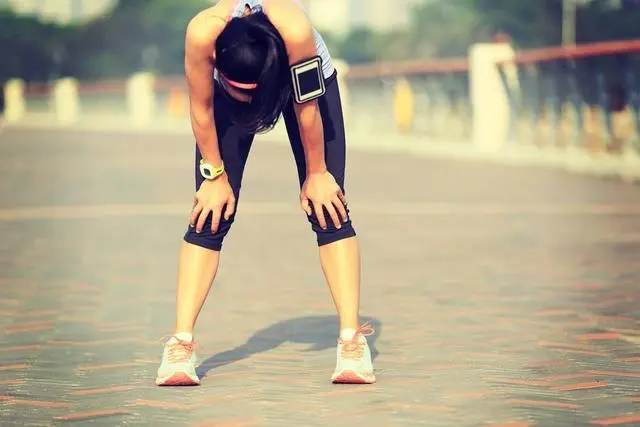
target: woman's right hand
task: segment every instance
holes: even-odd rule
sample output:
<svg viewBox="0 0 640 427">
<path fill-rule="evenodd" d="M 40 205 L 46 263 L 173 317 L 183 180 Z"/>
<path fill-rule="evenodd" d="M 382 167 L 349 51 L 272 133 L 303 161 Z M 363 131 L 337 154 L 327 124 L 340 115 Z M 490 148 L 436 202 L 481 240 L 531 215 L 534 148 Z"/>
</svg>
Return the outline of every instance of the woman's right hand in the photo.
<svg viewBox="0 0 640 427">
<path fill-rule="evenodd" d="M 212 234 L 217 232 L 222 215 L 222 211 L 224 208 L 224 217 L 226 221 L 234 214 L 236 201 L 226 173 L 213 180 L 205 180 L 196 193 L 190 221 L 191 227 L 195 226 L 197 233 L 201 232 L 208 216 L 212 214 L 211 229 Z"/>
</svg>

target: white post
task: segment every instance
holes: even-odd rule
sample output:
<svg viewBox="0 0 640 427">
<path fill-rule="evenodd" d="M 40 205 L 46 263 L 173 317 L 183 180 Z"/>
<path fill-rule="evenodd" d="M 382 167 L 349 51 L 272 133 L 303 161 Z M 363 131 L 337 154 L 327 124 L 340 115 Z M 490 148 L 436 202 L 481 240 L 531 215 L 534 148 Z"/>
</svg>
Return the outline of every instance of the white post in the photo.
<svg viewBox="0 0 640 427">
<path fill-rule="evenodd" d="M 155 89 L 155 75 L 148 72 L 141 72 L 135 74 L 130 77 L 127 83 L 127 97 L 130 120 L 135 127 L 144 127 L 150 125 L 155 115 L 156 104 Z"/>
<path fill-rule="evenodd" d="M 513 47 L 507 43 L 489 43 L 485 44 L 477 44 L 471 47 L 469 57 L 470 71 L 470 100 L 473 111 L 473 130 L 472 134 L 473 144 L 482 151 L 497 151 L 505 146 L 508 138 L 511 115 L 508 93 L 500 74 L 499 64 L 504 61 L 506 62 L 513 61 L 515 54 Z M 517 93 L 517 81 L 515 77 L 515 65 L 511 64 L 504 70 L 509 84 Z"/>
<path fill-rule="evenodd" d="M 78 82 L 72 78 L 65 78 L 56 80 L 53 91 L 53 107 L 58 125 L 69 125 L 74 124 L 78 121 L 79 113 L 79 105 Z"/>
<path fill-rule="evenodd" d="M 26 103 L 24 94 L 25 88 L 24 81 L 17 79 L 11 79 L 4 85 L 4 103 L 5 101 L 4 116 L 5 120 L 9 123 L 16 122 L 22 119 L 26 112 Z"/>
</svg>

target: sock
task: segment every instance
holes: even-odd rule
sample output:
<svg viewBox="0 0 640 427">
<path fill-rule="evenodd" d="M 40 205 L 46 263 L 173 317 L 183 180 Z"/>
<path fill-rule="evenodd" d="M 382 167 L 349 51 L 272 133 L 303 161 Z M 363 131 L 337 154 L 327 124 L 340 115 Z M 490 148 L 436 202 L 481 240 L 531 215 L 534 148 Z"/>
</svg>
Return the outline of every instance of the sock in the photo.
<svg viewBox="0 0 640 427">
<path fill-rule="evenodd" d="M 344 341 L 348 341 L 352 340 L 355 336 L 357 331 L 356 330 L 356 329 L 345 328 L 340 331 L 340 338 Z"/>
<path fill-rule="evenodd" d="M 193 338 L 193 334 L 188 332 L 181 332 L 174 334 L 174 336 L 170 338 L 169 342 L 172 343 L 177 342 L 177 340 L 179 340 L 187 342 L 192 342 Z"/>
</svg>

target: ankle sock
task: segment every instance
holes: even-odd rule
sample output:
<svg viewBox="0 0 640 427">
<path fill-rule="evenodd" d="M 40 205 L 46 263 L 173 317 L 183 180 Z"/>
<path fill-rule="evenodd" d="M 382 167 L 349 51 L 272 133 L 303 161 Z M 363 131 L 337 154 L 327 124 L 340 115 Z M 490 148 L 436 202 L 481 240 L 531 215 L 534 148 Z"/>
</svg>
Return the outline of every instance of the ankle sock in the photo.
<svg viewBox="0 0 640 427">
<path fill-rule="evenodd" d="M 187 342 L 192 342 L 193 340 L 193 334 L 188 332 L 180 332 L 175 334 L 170 338 L 169 342 L 174 342 L 178 340 L 184 341 Z"/>
<path fill-rule="evenodd" d="M 355 329 L 345 328 L 340 331 L 340 338 L 345 341 L 349 341 L 353 339 L 355 337 L 357 330 Z"/>
</svg>

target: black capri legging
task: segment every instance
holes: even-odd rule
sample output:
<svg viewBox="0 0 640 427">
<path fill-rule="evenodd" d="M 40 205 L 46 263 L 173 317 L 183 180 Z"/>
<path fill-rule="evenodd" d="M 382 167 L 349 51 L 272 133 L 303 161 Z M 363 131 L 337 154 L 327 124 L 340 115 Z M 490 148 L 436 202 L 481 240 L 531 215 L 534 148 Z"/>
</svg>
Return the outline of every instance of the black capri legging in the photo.
<svg viewBox="0 0 640 427">
<path fill-rule="evenodd" d="M 233 102 L 223 91 L 217 82 L 214 94 L 214 114 L 220 152 L 238 206 L 239 196 L 244 169 L 254 137 L 254 135 L 242 133 L 238 128 L 232 125 L 229 113 L 228 103 Z M 336 72 L 326 80 L 326 93 L 318 101 L 319 107 L 324 129 L 325 153 L 325 161 L 328 169 L 344 192 L 346 144 L 344 123 Z M 202 231 L 198 234 L 193 227 L 189 226 L 183 239 L 187 242 L 202 247 L 218 251 L 221 249 L 223 240 L 230 229 L 236 213 L 228 220 L 221 218 L 217 233 L 211 233 L 211 214 L 207 219 Z M 283 112 L 287 131 L 297 167 L 300 185 L 304 183 L 306 172 L 305 156 L 292 101 Z M 356 235 L 350 219 L 339 229 L 335 228 L 330 218 L 326 215 L 327 230 L 321 229 L 315 213 L 307 218 L 317 236 L 318 246 L 329 244 Z M 195 169 L 196 191 L 204 180 L 199 172 L 200 153 L 196 146 Z"/>
</svg>

